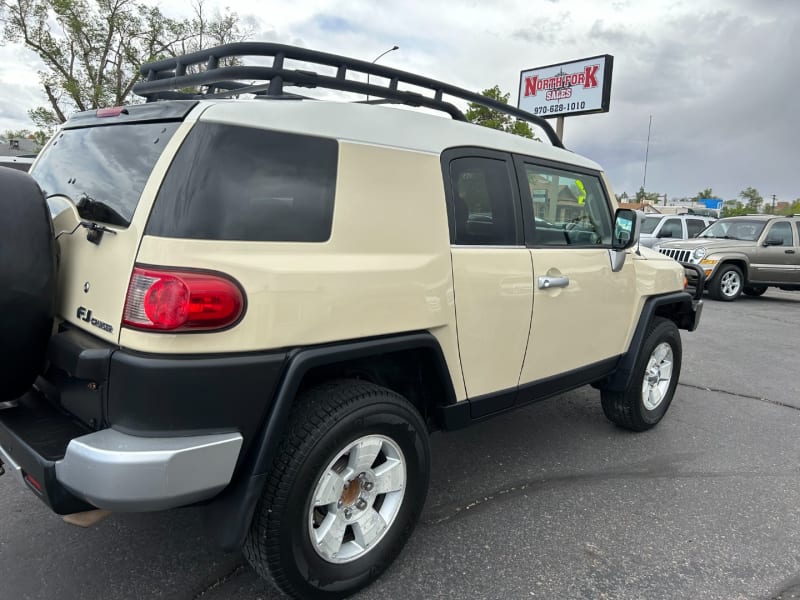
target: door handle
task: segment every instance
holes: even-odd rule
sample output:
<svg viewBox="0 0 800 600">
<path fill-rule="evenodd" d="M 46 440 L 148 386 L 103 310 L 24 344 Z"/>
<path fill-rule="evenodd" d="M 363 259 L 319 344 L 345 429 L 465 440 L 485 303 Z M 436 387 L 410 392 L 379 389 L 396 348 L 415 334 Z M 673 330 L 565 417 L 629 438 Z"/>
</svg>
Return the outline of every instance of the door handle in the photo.
<svg viewBox="0 0 800 600">
<path fill-rule="evenodd" d="M 785 252 L 787 254 L 795 254 L 795 251 L 791 249 L 786 249 Z"/>
<path fill-rule="evenodd" d="M 547 289 L 561 287 L 567 287 L 570 282 L 569 277 L 565 276 L 561 277 L 551 277 L 543 276 L 538 278 L 538 285 L 539 289 Z"/>
</svg>

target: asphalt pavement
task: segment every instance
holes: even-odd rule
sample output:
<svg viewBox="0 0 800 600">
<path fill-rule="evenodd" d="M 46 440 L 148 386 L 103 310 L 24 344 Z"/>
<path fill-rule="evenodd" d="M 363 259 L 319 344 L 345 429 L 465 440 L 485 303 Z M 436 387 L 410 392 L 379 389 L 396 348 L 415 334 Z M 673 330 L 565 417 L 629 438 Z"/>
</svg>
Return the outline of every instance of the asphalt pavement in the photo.
<svg viewBox="0 0 800 600">
<path fill-rule="evenodd" d="M 682 378 L 673 404 L 662 423 L 649 433 L 633 434 L 614 427 L 603 416 L 597 391 L 587 387 L 504 415 L 467 429 L 433 436 L 433 481 L 421 522 L 401 556 L 380 580 L 354 598 L 467 599 L 585 598 L 590 599 L 800 599 L 800 385 L 797 353 L 800 328 L 800 293 L 769 291 L 762 298 L 744 298 L 732 304 L 707 301 L 699 331 L 683 335 L 684 357 Z M 239 555 L 220 552 L 205 538 L 198 508 L 137 515 L 116 514 L 87 530 L 68 525 L 8 476 L 0 478 L 0 600 L 47 599 L 115 600 L 130 599 L 276 600 L 280 598 L 245 565 Z"/>
</svg>

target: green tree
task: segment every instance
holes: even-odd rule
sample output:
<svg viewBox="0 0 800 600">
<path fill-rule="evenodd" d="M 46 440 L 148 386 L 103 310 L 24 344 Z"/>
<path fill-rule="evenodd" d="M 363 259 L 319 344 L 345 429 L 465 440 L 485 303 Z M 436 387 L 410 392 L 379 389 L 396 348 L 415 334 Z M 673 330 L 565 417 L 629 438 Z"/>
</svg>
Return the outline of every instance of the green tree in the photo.
<svg viewBox="0 0 800 600">
<path fill-rule="evenodd" d="M 754 187 L 749 187 L 740 192 L 739 196 L 746 201 L 745 206 L 748 212 L 755 213 L 760 212 L 760 209 L 763 203 L 763 198 Z"/>
<path fill-rule="evenodd" d="M 723 206 L 720 215 L 722 217 L 726 217 L 739 215 L 746 214 L 749 212 L 741 202 L 736 199 L 731 199 L 723 202 Z"/>
<path fill-rule="evenodd" d="M 7 140 L 18 139 L 27 139 L 33 141 L 35 145 L 35 150 L 38 152 L 46 143 L 50 136 L 48 132 L 41 130 L 32 131 L 28 129 L 23 129 L 19 130 L 6 130 L 3 135 Z"/>
<path fill-rule="evenodd" d="M 713 194 L 712 188 L 705 188 L 696 195 L 695 200 L 706 199 L 710 199 L 715 197 Z"/>
<path fill-rule="evenodd" d="M 648 202 L 654 204 L 658 204 L 661 195 L 656 192 L 646 192 L 643 187 L 640 187 L 639 191 L 637 192 L 635 197 L 637 203 Z"/>
<path fill-rule="evenodd" d="M 204 11 L 203 0 L 194 0 L 194 17 L 183 20 L 172 19 L 164 15 L 159 8 L 137 0 L 0 0 L 0 19 L 4 24 L 2 41 L 22 44 L 37 55 L 45 67 L 39 73 L 39 80 L 50 105 L 33 108 L 28 114 L 38 128 L 49 130 L 64 122 L 73 110 L 91 110 L 130 102 L 131 90 L 139 78 L 139 68 L 144 62 L 233 41 L 242 40 L 250 34 L 240 26 L 238 15 L 229 11 L 217 12 L 211 17 Z"/>
<path fill-rule="evenodd" d="M 787 207 L 780 209 L 776 210 L 777 214 L 785 215 L 789 215 L 793 214 L 796 215 L 800 215 L 800 197 L 792 203 Z"/>
<path fill-rule="evenodd" d="M 528 122 L 516 119 L 506 113 L 475 103 L 469 103 L 468 108 L 465 114 L 467 121 L 483 126 L 503 131 L 534 140 L 541 141 L 533 132 Z M 491 88 L 482 91 L 481 95 L 508 105 L 510 93 L 503 94 L 498 85 L 496 85 Z"/>
</svg>

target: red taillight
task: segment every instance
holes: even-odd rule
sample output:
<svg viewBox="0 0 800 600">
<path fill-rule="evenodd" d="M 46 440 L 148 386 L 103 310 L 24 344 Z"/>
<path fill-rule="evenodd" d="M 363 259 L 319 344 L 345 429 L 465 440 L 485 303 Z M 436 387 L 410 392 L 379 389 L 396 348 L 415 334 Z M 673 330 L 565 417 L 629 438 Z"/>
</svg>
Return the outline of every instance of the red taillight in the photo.
<svg viewBox="0 0 800 600">
<path fill-rule="evenodd" d="M 122 323 L 130 328 L 168 331 L 221 329 L 235 323 L 241 316 L 244 306 L 243 294 L 236 284 L 225 276 L 202 272 L 165 271 L 135 267 L 128 288 Z"/>
<path fill-rule="evenodd" d="M 43 494 L 43 488 L 41 484 L 34 478 L 29 474 L 25 474 L 24 479 L 39 495 Z"/>
</svg>

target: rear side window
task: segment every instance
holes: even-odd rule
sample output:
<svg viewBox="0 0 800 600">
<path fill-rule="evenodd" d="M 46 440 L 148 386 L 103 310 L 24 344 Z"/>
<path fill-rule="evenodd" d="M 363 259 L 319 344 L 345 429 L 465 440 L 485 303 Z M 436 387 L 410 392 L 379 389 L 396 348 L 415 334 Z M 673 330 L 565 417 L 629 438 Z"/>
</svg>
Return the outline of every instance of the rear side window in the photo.
<svg viewBox="0 0 800 600">
<path fill-rule="evenodd" d="M 686 222 L 688 233 L 688 238 L 694 238 L 701 232 L 705 229 L 706 225 L 705 221 L 698 219 L 687 219 Z"/>
<path fill-rule="evenodd" d="M 198 123 L 187 136 L 162 184 L 146 230 L 148 235 L 194 239 L 246 241 L 322 242 L 330 237 L 332 221 L 338 151 L 337 141 L 329 139 L 213 123 Z"/>
<path fill-rule="evenodd" d="M 141 194 L 154 166 L 165 146 L 179 126 L 179 122 L 149 122 L 67 129 L 59 133 L 42 156 L 31 173 L 47 196 L 65 195 L 75 203 L 82 218 L 127 227 L 138 204 Z"/>
</svg>

